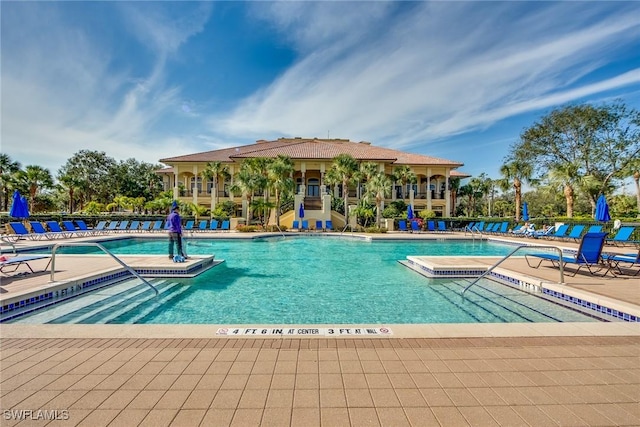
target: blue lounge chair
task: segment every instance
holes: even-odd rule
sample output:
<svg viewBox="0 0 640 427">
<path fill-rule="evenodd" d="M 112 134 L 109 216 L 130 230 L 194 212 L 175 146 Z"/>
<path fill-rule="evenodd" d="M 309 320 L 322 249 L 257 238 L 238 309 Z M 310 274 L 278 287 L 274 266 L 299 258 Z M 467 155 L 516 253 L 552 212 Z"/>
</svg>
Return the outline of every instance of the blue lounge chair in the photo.
<svg viewBox="0 0 640 427">
<path fill-rule="evenodd" d="M 575 225 L 571 230 L 568 236 L 567 235 L 567 239 L 572 239 L 576 240 L 576 241 L 580 239 L 585 228 L 585 226 L 583 225 Z"/>
<path fill-rule="evenodd" d="M 69 232 L 62 229 L 58 223 L 59 222 L 53 221 L 46 221 L 46 224 L 49 229 L 50 232 L 54 233 L 58 233 L 64 237 L 68 238 L 77 235 L 75 232 Z"/>
<path fill-rule="evenodd" d="M 621 268 L 620 264 L 630 264 L 628 265 L 623 265 L 622 268 L 626 268 L 630 269 L 636 266 L 640 267 L 640 249 L 637 254 L 622 254 L 624 255 L 616 254 L 603 254 L 603 259 L 608 262 L 611 268 L 617 270 L 619 274 L 624 274 Z M 640 273 L 640 268 L 633 275 L 634 277 Z"/>
<path fill-rule="evenodd" d="M 635 230 L 635 227 L 631 226 L 624 226 L 619 228 L 616 234 L 613 238 L 605 240 L 607 244 L 622 245 L 626 243 L 637 243 L 637 241 L 631 240 L 629 239 Z"/>
<path fill-rule="evenodd" d="M 89 234 L 91 234 L 76 227 L 74 223 L 72 221 L 66 220 L 61 222 L 65 232 L 73 233 L 71 235 L 85 236 Z"/>
<path fill-rule="evenodd" d="M 474 226 L 475 226 L 475 222 L 471 222 L 465 226 L 464 229 L 465 233 L 467 231 L 471 232 L 472 231 Z"/>
<path fill-rule="evenodd" d="M 298 220 L 294 220 L 292 224 L 292 229 L 300 230 L 298 229 L 300 229 L 299 221 Z"/>
<path fill-rule="evenodd" d="M 107 229 L 107 221 L 99 221 L 94 228 L 94 232 L 97 234 L 106 233 Z"/>
<path fill-rule="evenodd" d="M 570 226 L 566 224 L 562 224 L 555 229 L 554 233 L 546 236 L 544 237 L 551 238 L 556 238 L 560 239 L 568 237 L 566 235 L 566 234 Z"/>
<path fill-rule="evenodd" d="M 116 221 L 111 221 L 105 229 L 105 232 L 110 232 L 117 231 L 118 223 L 120 222 Z"/>
<path fill-rule="evenodd" d="M 442 232 L 447 232 L 447 230 L 446 225 L 444 221 L 438 221 L 437 224 L 437 231 Z"/>
<path fill-rule="evenodd" d="M 17 255 L 0 261 L 0 272 L 6 276 L 10 275 L 6 273 L 12 273 L 16 271 L 21 265 L 26 265 L 31 273 L 36 273 L 28 262 L 43 259 L 49 258 L 48 263 L 42 271 L 46 271 L 51 263 L 51 255 Z M 9 270 L 6 268 L 13 268 Z"/>
<path fill-rule="evenodd" d="M 218 220 L 212 219 L 210 225 L 210 230 L 215 231 L 217 231 L 219 223 Z"/>
<path fill-rule="evenodd" d="M 304 231 L 309 231 L 309 227 L 308 220 L 302 220 L 301 225 L 301 229 Z"/>
<path fill-rule="evenodd" d="M 38 233 L 34 231 L 30 233 L 26 228 L 23 223 L 19 222 L 11 222 L 8 224 L 12 232 L 8 236 L 11 240 L 15 242 L 21 238 L 26 238 L 32 240 L 40 240 L 44 238 L 50 239 L 55 237 L 53 236 L 49 236 L 47 232 L 43 228 L 43 233 Z"/>
<path fill-rule="evenodd" d="M 428 221 L 427 222 L 427 231 L 431 232 L 435 232 L 436 230 L 436 228 L 435 221 L 430 220 Z"/>
<path fill-rule="evenodd" d="M 222 221 L 220 229 L 223 231 L 229 231 L 230 229 L 230 222 L 229 220 L 226 220 Z"/>
<path fill-rule="evenodd" d="M 140 221 L 138 220 L 132 220 L 127 230 L 125 231 L 131 231 L 138 232 L 140 227 Z"/>
<path fill-rule="evenodd" d="M 415 232 L 420 233 L 421 231 L 420 227 L 417 221 L 411 221 L 411 228 L 412 232 Z"/>
<path fill-rule="evenodd" d="M 204 232 L 202 231 L 207 231 L 209 226 L 209 221 L 207 220 L 200 220 L 198 226 L 198 230 L 196 231 Z"/>
<path fill-rule="evenodd" d="M 125 220 L 121 221 L 116 230 L 116 231 L 121 232 L 127 231 L 129 227 L 129 220 Z"/>
<path fill-rule="evenodd" d="M 551 226 L 546 229 L 540 230 L 535 230 L 531 236 L 535 238 L 543 238 L 553 234 L 555 229 L 555 226 Z"/>
<path fill-rule="evenodd" d="M 193 231 L 193 229 L 195 222 L 194 220 L 188 220 L 183 228 L 183 231 Z"/>
<path fill-rule="evenodd" d="M 523 236 L 527 230 L 527 229 L 526 225 L 520 225 L 515 227 L 513 228 L 515 229 L 511 230 L 511 234 L 518 236 Z"/>
<path fill-rule="evenodd" d="M 43 225 L 43 224 L 37 221 L 30 221 L 29 223 L 33 233 L 40 236 L 46 237 L 47 239 L 62 238 L 66 237 L 66 233 L 58 232 L 47 231 Z"/>
<path fill-rule="evenodd" d="M 151 231 L 154 232 L 159 232 L 163 231 L 163 220 L 155 220 L 151 228 Z"/>
<path fill-rule="evenodd" d="M 94 229 L 88 227 L 86 223 L 82 220 L 75 220 L 76 226 L 77 224 L 78 229 L 84 232 L 89 235 L 91 235 L 95 234 L 95 233 Z"/>
<path fill-rule="evenodd" d="M 498 230 L 499 233 L 504 235 L 508 233 L 509 222 L 507 221 L 503 221 L 505 222 L 502 222 Z"/>
<path fill-rule="evenodd" d="M 533 268 L 538 268 L 542 262 L 546 260 L 551 262 L 553 266 L 558 267 L 562 264 L 563 268 L 568 264 L 576 265 L 578 267 L 571 276 L 575 276 L 582 267 L 586 267 L 592 275 L 604 268 L 602 262 L 602 251 L 607 233 L 586 233 L 582 238 L 577 253 L 560 256 L 555 254 L 543 253 L 526 254 L 525 258 L 529 266 Z M 538 263 L 534 265 L 529 261 L 529 257 L 538 258 Z M 610 265 L 603 275 L 612 269 Z"/>
<path fill-rule="evenodd" d="M 151 231 L 152 222 L 147 220 L 148 221 L 143 221 L 139 229 L 140 232 L 147 232 Z"/>
<path fill-rule="evenodd" d="M 323 230 L 322 221 L 320 220 L 316 220 L 315 226 L 315 230 L 317 231 L 321 231 Z"/>
<path fill-rule="evenodd" d="M 602 232 L 602 228 L 604 228 L 600 225 L 591 225 L 587 231 L 587 233 L 593 233 Z"/>
<path fill-rule="evenodd" d="M 483 221 L 479 221 L 481 222 L 477 222 L 474 226 L 473 229 L 477 231 L 484 231 L 485 222 Z"/>
<path fill-rule="evenodd" d="M 325 230 L 329 230 L 329 231 L 333 230 L 332 220 L 326 220 L 325 223 Z"/>
<path fill-rule="evenodd" d="M 402 220 L 400 220 L 398 224 L 399 228 L 399 231 L 404 231 L 404 232 L 408 231 L 407 226 L 407 225 L 406 221 Z"/>
</svg>

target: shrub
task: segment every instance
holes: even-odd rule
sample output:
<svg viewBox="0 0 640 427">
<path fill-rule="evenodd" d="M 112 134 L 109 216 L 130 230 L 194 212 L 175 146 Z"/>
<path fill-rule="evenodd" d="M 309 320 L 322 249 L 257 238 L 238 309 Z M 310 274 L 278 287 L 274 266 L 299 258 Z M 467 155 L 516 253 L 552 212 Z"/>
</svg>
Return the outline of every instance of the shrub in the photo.
<svg viewBox="0 0 640 427">
<path fill-rule="evenodd" d="M 383 227 L 378 227 L 372 226 L 374 227 L 367 227 L 365 230 L 366 233 L 385 233 L 387 232 L 387 228 Z"/>
</svg>

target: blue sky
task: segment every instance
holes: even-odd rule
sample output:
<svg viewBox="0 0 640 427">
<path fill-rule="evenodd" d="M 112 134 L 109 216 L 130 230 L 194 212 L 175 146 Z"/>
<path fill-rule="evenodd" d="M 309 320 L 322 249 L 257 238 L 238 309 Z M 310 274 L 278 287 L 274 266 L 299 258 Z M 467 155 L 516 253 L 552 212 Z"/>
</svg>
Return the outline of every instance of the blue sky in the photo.
<svg viewBox="0 0 640 427">
<path fill-rule="evenodd" d="M 622 100 L 631 107 L 640 108 L 640 2 L 629 2 L 189 2 L 1 2 L 1 121 L 2 151 L 23 165 L 38 164 L 54 173 L 79 149 L 99 150 L 120 161 L 131 157 L 155 164 L 161 158 L 252 143 L 256 140 L 296 136 L 341 138 L 464 162 L 463 171 L 475 175 L 484 172 L 495 179 L 509 145 L 518 140 L 521 130 L 555 107 L 573 103 Z"/>
</svg>

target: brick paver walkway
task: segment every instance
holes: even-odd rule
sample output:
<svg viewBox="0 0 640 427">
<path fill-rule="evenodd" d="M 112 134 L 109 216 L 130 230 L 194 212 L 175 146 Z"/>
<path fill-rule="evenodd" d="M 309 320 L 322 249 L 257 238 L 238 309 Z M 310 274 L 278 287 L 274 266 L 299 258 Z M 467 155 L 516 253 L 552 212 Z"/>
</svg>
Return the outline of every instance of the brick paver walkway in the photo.
<svg viewBox="0 0 640 427">
<path fill-rule="evenodd" d="M 46 425 L 48 421 L 32 420 L 44 410 L 69 419 L 51 422 L 47 425 L 120 426 L 342 426 L 380 425 L 385 426 L 499 426 L 567 426 L 640 425 L 640 337 L 531 337 L 521 338 L 399 339 L 62 339 L 3 339 L 0 349 L 2 425 L 16 425 L 19 413 L 30 418 L 19 425 Z"/>
</svg>

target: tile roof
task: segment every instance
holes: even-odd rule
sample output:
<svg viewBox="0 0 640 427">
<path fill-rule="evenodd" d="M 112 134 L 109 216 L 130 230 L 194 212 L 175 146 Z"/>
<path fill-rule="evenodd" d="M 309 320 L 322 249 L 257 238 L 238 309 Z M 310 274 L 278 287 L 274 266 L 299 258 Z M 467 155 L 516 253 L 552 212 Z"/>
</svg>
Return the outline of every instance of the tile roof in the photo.
<svg viewBox="0 0 640 427">
<path fill-rule="evenodd" d="M 371 161 L 384 161 L 397 164 L 418 165 L 439 165 L 455 167 L 462 166 L 463 163 L 445 159 L 410 153 L 374 146 L 367 142 L 354 142 L 347 140 L 339 139 L 280 138 L 274 141 L 259 140 L 254 144 L 204 152 L 168 158 L 160 159 L 162 163 L 187 162 L 210 162 L 214 161 L 233 162 L 237 159 L 256 157 L 276 157 L 280 155 L 285 155 L 295 159 L 325 159 L 329 160 L 340 154 L 349 154 L 358 160 Z"/>
</svg>

